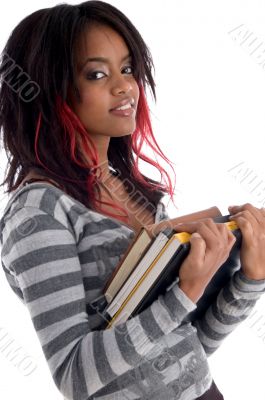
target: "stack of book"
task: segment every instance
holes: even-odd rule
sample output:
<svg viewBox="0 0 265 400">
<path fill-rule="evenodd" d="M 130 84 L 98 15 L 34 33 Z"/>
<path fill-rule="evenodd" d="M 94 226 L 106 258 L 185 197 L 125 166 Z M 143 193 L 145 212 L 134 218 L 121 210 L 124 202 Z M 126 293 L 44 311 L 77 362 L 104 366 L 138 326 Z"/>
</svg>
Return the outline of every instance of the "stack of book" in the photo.
<svg viewBox="0 0 265 400">
<path fill-rule="evenodd" d="M 177 233 L 174 229 L 174 223 L 194 221 L 205 218 L 212 218 L 217 223 L 224 223 L 233 232 L 237 239 L 226 262 L 220 267 L 206 288 L 203 295 L 197 303 L 197 307 L 186 319 L 190 321 L 200 318 L 225 284 L 240 267 L 239 254 L 241 242 L 241 234 L 235 222 L 228 219 L 229 215 L 222 216 L 217 207 L 212 208 L 170 220 L 163 221 L 151 229 L 147 226 L 141 229 L 114 270 L 104 289 L 105 300 L 107 305 L 104 310 L 105 329 L 115 326 L 140 313 L 162 294 L 163 294 L 178 282 L 178 272 L 183 261 L 189 252 L 190 246 L 189 240 L 190 234 L 186 232 Z"/>
</svg>

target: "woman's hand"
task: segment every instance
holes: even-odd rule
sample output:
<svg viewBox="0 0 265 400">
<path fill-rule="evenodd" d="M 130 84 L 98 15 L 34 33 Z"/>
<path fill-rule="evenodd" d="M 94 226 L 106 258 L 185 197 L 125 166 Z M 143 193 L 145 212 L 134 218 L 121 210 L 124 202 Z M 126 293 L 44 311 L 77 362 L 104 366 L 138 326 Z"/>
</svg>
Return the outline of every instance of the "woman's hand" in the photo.
<svg viewBox="0 0 265 400">
<path fill-rule="evenodd" d="M 182 264 L 179 273 L 179 286 L 192 301 L 196 303 L 203 293 L 210 280 L 219 268 L 227 259 L 236 239 L 232 232 L 227 228 L 225 224 L 218 224 L 209 218 L 198 222 L 179 224 L 174 227 L 175 230 L 181 232 L 185 231 L 191 233 L 192 233 L 190 240 L 191 247 L 188 255 Z"/>
<path fill-rule="evenodd" d="M 228 208 L 231 215 L 230 219 L 236 222 L 242 234 L 242 243 L 240 253 L 240 259 L 243 273 L 248 279 L 259 280 L 265 279 L 265 209 L 263 208 L 259 209 L 248 203 L 241 206 L 231 206 Z"/>
</svg>

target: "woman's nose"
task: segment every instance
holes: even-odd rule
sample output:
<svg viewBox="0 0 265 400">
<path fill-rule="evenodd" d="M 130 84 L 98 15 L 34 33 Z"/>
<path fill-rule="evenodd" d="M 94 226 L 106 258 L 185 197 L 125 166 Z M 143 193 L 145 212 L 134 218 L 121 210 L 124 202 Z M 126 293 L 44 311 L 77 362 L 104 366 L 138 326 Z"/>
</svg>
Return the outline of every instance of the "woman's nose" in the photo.
<svg viewBox="0 0 265 400">
<path fill-rule="evenodd" d="M 116 95 L 122 93 L 126 93 L 132 90 L 132 85 L 128 80 L 128 76 L 126 80 L 126 78 L 123 77 L 118 80 L 117 80 L 113 86 L 112 91 L 114 95 Z"/>
</svg>

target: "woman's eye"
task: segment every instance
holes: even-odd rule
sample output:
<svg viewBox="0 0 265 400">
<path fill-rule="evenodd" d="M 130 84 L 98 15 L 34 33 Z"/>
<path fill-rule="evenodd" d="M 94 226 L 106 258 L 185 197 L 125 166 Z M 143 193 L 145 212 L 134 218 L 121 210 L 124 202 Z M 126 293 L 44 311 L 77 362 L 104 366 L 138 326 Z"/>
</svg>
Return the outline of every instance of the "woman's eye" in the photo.
<svg viewBox="0 0 265 400">
<path fill-rule="evenodd" d="M 128 66 L 123 69 L 127 70 L 125 69 L 129 69 L 132 71 L 128 73 L 132 74 L 133 73 L 132 70 L 133 72 L 133 67 L 132 66 Z"/>
<path fill-rule="evenodd" d="M 106 75 L 102 72 L 100 71 L 94 71 L 94 72 L 87 74 L 87 79 L 90 80 L 98 80 L 101 78 L 97 79 L 97 75 L 100 74 Z"/>
<path fill-rule="evenodd" d="M 103 72 L 99 71 L 95 71 L 87 74 L 87 79 L 90 80 L 98 80 L 102 78 L 103 77 L 98 77 L 98 75 L 102 74 L 106 76 L 107 75 Z M 132 74 L 133 72 L 133 67 L 131 66 L 125 66 L 127 67 L 123 68 L 123 72 L 124 71 L 128 70 L 127 71 L 128 74 Z M 129 73 L 128 71 L 129 69 Z"/>
</svg>

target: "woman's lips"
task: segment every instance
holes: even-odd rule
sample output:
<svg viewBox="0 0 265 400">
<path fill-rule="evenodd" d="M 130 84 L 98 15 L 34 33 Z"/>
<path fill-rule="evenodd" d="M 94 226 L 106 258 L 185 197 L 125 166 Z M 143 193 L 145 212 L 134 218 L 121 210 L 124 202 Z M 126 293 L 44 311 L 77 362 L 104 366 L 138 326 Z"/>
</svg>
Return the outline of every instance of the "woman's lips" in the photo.
<svg viewBox="0 0 265 400">
<path fill-rule="evenodd" d="M 135 111 L 135 109 L 133 108 L 128 108 L 130 109 L 122 110 L 114 110 L 116 109 L 110 110 L 110 113 L 115 114 L 113 115 L 124 117 L 128 117 L 132 116 Z"/>
</svg>

